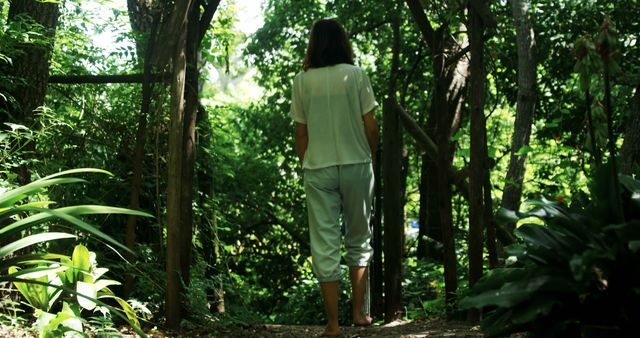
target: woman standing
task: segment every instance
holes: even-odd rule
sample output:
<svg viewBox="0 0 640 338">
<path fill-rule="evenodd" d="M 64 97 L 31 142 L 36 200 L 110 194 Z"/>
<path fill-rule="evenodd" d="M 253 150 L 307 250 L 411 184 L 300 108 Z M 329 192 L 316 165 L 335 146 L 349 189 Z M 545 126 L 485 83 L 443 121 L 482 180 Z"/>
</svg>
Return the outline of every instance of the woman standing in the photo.
<svg viewBox="0 0 640 338">
<path fill-rule="evenodd" d="M 373 112 L 377 106 L 369 79 L 362 69 L 354 65 L 352 50 L 346 32 L 340 23 L 333 19 L 324 19 L 316 22 L 312 27 L 302 71 L 294 78 L 290 116 L 295 122 L 296 151 L 304 170 L 304 187 L 306 195 L 313 269 L 320 282 L 327 320 L 324 336 L 339 336 L 340 332 L 338 321 L 338 294 L 342 238 L 339 220 L 341 214 L 345 224 L 345 261 L 348 266 L 352 287 L 353 321 L 354 325 L 370 325 L 373 319 L 362 311 L 369 261 L 372 253 L 369 223 L 374 182 L 373 177 L 372 163 L 378 141 L 378 129 Z"/>
</svg>

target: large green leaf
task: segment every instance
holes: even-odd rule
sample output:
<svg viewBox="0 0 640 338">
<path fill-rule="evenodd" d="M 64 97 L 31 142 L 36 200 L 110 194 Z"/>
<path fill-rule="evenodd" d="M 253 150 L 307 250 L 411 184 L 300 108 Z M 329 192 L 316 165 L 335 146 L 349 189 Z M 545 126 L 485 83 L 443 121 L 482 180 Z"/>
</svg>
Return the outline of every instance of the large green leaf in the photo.
<svg viewBox="0 0 640 338">
<path fill-rule="evenodd" d="M 31 235 L 8 244 L 0 248 L 0 259 L 16 251 L 35 244 L 54 240 L 68 238 L 76 238 L 76 236 L 66 233 L 53 232 L 49 233 L 46 233 Z"/>
<path fill-rule="evenodd" d="M 78 206 L 72 206 L 53 209 L 43 209 L 46 210 L 52 210 L 74 216 L 101 214 L 122 214 L 135 215 L 145 217 L 154 217 L 147 213 L 130 209 L 114 207 L 94 205 L 80 205 Z M 40 213 L 29 216 L 19 220 L 1 229 L 0 230 L 0 235 L 8 235 L 15 232 L 20 231 L 28 227 L 34 226 L 56 218 L 57 216 L 49 212 L 40 212 Z M 34 210 L 31 205 L 26 205 L 15 208 L 15 214 Z"/>
<path fill-rule="evenodd" d="M 540 275 L 525 279 L 520 279 L 513 282 L 508 282 L 498 289 L 488 290 L 475 295 L 468 296 L 461 300 L 459 304 L 461 308 L 482 308 L 486 306 L 495 306 L 508 308 L 520 303 L 531 299 L 534 292 L 543 289 L 549 291 L 556 291 L 559 289 L 566 291 L 566 289 L 572 287 L 562 279 L 546 275 Z"/>
<path fill-rule="evenodd" d="M 78 297 L 77 299 L 79 305 L 88 310 L 92 310 L 96 307 L 96 303 L 93 300 L 97 298 L 97 289 L 95 284 L 81 281 L 77 281 L 76 288 L 77 293 L 82 295 L 85 297 Z"/>
<path fill-rule="evenodd" d="M 90 168 L 74 168 L 76 169 L 71 169 L 52 174 L 37 180 L 33 182 L 35 183 L 36 182 L 49 180 L 56 177 L 62 176 L 79 173 L 100 173 L 105 174 L 110 176 L 114 175 L 110 172 L 102 169 Z"/>
<path fill-rule="evenodd" d="M 497 268 L 487 272 L 474 286 L 472 290 L 472 294 L 477 294 L 489 290 L 494 290 L 498 289 L 505 284 L 509 282 L 513 282 L 517 280 L 523 279 L 528 273 L 527 269 L 521 268 Z"/>
<path fill-rule="evenodd" d="M 47 213 L 52 215 L 69 223 L 74 226 L 79 230 L 86 232 L 117 246 L 117 247 L 126 251 L 131 252 L 127 247 L 93 226 L 72 215 L 53 209 L 39 208 L 27 207 L 22 210 L 29 211 Z"/>
<path fill-rule="evenodd" d="M 129 318 L 130 313 L 123 315 L 118 309 L 103 302 L 98 299 L 89 299 L 102 307 L 108 308 L 111 312 L 125 321 L 133 328 L 136 333 L 142 337 L 147 337 L 145 333 L 140 328 L 136 318 L 135 322 Z M 46 282 L 34 280 L 30 280 L 22 278 L 16 278 L 8 276 L 5 276 L 4 279 L 0 278 L 0 281 L 4 280 L 10 282 L 23 282 L 29 284 L 34 284 L 46 286 L 51 287 L 57 289 L 61 291 L 63 290 L 69 293 L 77 296 L 78 298 L 83 297 L 87 298 L 85 295 L 79 294 L 76 290 L 70 289 L 62 285 L 54 285 Z M 110 298 L 113 298 L 120 303 L 119 298 L 114 296 L 110 296 Z M 134 318 L 135 316 L 135 312 L 133 312 Z M 128 308 L 132 311 L 131 307 Z M 107 295 L 105 298 L 109 298 Z"/>
<path fill-rule="evenodd" d="M 67 256 L 63 255 L 53 254 L 45 253 L 47 254 L 33 254 L 13 256 L 9 258 L 2 260 L 0 264 L 0 271 L 2 271 L 10 266 L 19 265 L 32 265 L 51 264 L 58 263 L 59 260 Z"/>
<path fill-rule="evenodd" d="M 116 300 L 123 310 L 128 319 L 135 323 L 137 327 L 138 326 L 140 325 L 136 314 L 130 304 L 121 298 L 116 296 L 106 296 L 103 298 L 111 298 L 115 300 Z"/>
<path fill-rule="evenodd" d="M 504 337 L 511 333 L 515 332 L 516 329 L 513 324 L 510 320 L 513 314 L 513 310 L 509 308 L 499 308 L 490 312 L 487 316 L 481 323 L 481 330 L 485 333 L 487 338 L 496 337 Z"/>
<path fill-rule="evenodd" d="M 543 296 L 537 296 L 527 302 L 523 302 L 515 308 L 511 317 L 511 321 L 515 324 L 525 324 L 533 321 L 540 316 L 548 315 L 554 307 L 560 303 L 555 297 Z"/>
<path fill-rule="evenodd" d="M 9 191 L 7 191 L 0 195 L 0 208 L 7 208 L 12 207 L 15 203 L 24 198 L 30 195 L 40 192 L 44 188 L 53 185 L 55 185 L 72 183 L 87 182 L 83 179 L 71 178 L 58 178 L 42 181 L 36 181 Z"/>
<path fill-rule="evenodd" d="M 91 266 L 89 250 L 83 245 L 76 245 L 73 252 L 72 257 L 72 261 L 73 279 L 69 282 L 73 283 L 77 281 L 83 281 L 86 279 L 84 277 L 85 273 L 89 273 L 91 269 Z"/>
</svg>

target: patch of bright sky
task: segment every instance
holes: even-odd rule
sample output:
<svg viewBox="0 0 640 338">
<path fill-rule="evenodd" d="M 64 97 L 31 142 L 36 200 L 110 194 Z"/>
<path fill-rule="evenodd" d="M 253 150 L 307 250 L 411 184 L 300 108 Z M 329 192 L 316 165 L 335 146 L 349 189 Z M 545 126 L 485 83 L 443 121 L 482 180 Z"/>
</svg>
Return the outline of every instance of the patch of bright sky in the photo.
<svg viewBox="0 0 640 338">
<path fill-rule="evenodd" d="M 126 1 L 120 0 L 94 0 L 92 1 L 83 1 L 79 2 L 82 9 L 86 14 L 93 25 L 89 29 L 89 33 L 92 37 L 94 46 L 103 50 L 105 56 L 112 55 L 120 50 L 128 49 L 132 50 L 135 48 L 133 40 L 126 38 L 122 38 L 124 34 L 130 31 L 130 25 L 127 10 L 127 6 Z"/>
<path fill-rule="evenodd" d="M 250 66 L 243 72 L 232 78 L 229 77 L 222 66 L 207 65 L 206 69 L 207 75 L 207 83 L 214 88 L 214 93 L 213 97 L 207 98 L 203 98 L 203 103 L 212 105 L 229 104 L 237 104 L 254 102 L 260 99 L 264 94 L 264 90 L 256 84 L 255 79 L 257 75 L 257 70 Z M 235 28 L 249 38 L 245 42 L 240 44 L 230 55 L 231 68 L 237 67 L 244 62 L 241 58 L 245 47 L 249 41 L 251 36 L 263 23 L 263 14 L 262 12 L 263 0 L 235 0 L 236 16 Z M 235 73 L 232 69 L 231 74 Z M 244 68 L 243 64 L 240 68 Z"/>
<path fill-rule="evenodd" d="M 89 32 L 93 39 L 94 46 L 103 50 L 105 57 L 125 49 L 134 49 L 134 42 L 128 38 L 123 39 L 123 35 L 130 30 L 126 1 L 122 0 L 95 0 L 80 2 L 84 12 L 90 17 L 93 25 Z M 229 78 L 224 72 L 223 67 L 216 67 L 207 64 L 206 68 L 207 82 L 215 88 L 214 98 L 204 99 L 205 103 L 214 104 L 223 104 L 252 102 L 262 97 L 264 92 L 255 82 L 257 71 L 251 67 L 247 68 L 245 73 L 238 74 L 233 78 Z M 263 23 L 263 16 L 262 9 L 264 0 L 222 0 L 221 7 L 228 1 L 234 1 L 236 9 L 236 19 L 235 28 L 249 38 Z M 241 58 L 244 49 L 249 40 L 244 43 L 240 44 L 237 49 L 231 52 L 231 68 L 238 62 L 244 62 Z M 118 26 L 109 26 L 114 22 Z"/>
</svg>

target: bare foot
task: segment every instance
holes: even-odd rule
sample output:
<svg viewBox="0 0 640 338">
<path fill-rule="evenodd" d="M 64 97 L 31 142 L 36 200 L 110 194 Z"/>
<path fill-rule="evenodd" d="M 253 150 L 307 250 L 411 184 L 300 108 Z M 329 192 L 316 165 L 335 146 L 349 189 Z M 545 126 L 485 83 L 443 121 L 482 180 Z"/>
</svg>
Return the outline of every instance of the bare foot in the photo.
<svg viewBox="0 0 640 338">
<path fill-rule="evenodd" d="M 321 335 L 321 337 L 339 337 L 340 335 L 340 328 L 336 326 L 336 327 L 330 326 L 332 325 L 327 325 L 325 328 L 324 332 Z"/>
<path fill-rule="evenodd" d="M 359 316 L 354 316 L 354 318 L 353 322 L 355 326 L 367 326 L 371 325 L 373 321 L 372 317 L 362 314 Z"/>
</svg>

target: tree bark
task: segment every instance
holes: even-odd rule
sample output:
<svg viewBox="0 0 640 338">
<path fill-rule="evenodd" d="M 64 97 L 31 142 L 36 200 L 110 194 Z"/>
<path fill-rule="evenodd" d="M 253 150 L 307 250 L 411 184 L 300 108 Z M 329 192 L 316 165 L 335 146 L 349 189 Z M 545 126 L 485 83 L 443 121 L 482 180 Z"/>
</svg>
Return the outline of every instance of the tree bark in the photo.
<svg viewBox="0 0 640 338">
<path fill-rule="evenodd" d="M 441 229 L 444 252 L 445 288 L 445 302 L 453 307 L 457 290 L 457 264 L 452 214 L 452 195 L 450 170 L 452 158 L 452 149 L 450 140 L 454 116 L 456 96 L 459 100 L 459 93 L 455 92 L 459 84 L 456 80 L 455 70 L 458 68 L 461 55 L 455 54 L 447 59 L 449 51 L 455 51 L 456 44 L 448 32 L 446 25 L 440 26 L 437 30 L 433 29 L 419 0 L 406 0 L 413 17 L 429 49 L 432 65 L 435 86 L 433 91 L 429 116 L 431 121 L 435 121 L 435 132 L 434 139 L 439 153 L 435 162 L 437 168 L 436 183 L 433 187 L 439 214 L 439 225 Z M 432 195 L 431 191 L 428 195 Z"/>
<path fill-rule="evenodd" d="M 535 35 L 532 28 L 528 11 L 530 4 L 530 0 L 511 0 L 512 12 L 516 26 L 518 61 L 518 91 L 516 115 L 511 144 L 512 144 L 508 171 L 506 175 L 501 207 L 511 210 L 519 210 L 522 192 L 522 186 L 526 169 L 526 153 L 518 154 L 519 150 L 528 145 L 534 116 L 536 100 L 536 71 L 535 48 Z M 512 233 L 515 228 L 515 223 L 508 226 L 508 230 Z"/>
<path fill-rule="evenodd" d="M 178 328 L 183 315 L 182 310 L 183 289 L 181 282 L 181 252 L 180 248 L 181 242 L 181 204 L 183 158 L 182 154 L 184 125 L 184 104 L 186 61 L 186 37 L 187 15 L 191 6 L 190 0 L 175 3 L 171 19 L 164 31 L 170 30 L 172 43 L 164 45 L 173 47 L 172 59 L 172 77 L 171 90 L 168 162 L 167 201 L 167 255 L 166 259 L 167 283 L 165 302 L 166 323 L 169 328 Z M 165 54 L 161 48 L 157 54 Z"/>
<path fill-rule="evenodd" d="M 9 96 L 13 98 L 16 104 L 8 110 L 10 115 L 0 114 L 0 125 L 4 128 L 3 122 L 12 122 L 30 126 L 34 123 L 34 111 L 44 103 L 49 76 L 49 63 L 59 16 L 59 5 L 55 3 L 45 3 L 33 0 L 13 0 L 10 5 L 8 15 L 8 21 L 15 21 L 25 19 L 30 20 L 43 28 L 39 32 L 48 42 L 42 45 L 25 44 L 17 47 L 22 55 L 12 60 L 13 65 L 7 69 L 7 75 L 16 79 L 14 89 L 9 92 Z M 30 182 L 30 176 L 26 163 L 18 167 L 18 181 L 22 186 Z M 36 149 L 32 142 L 27 148 L 27 156 Z"/>
<path fill-rule="evenodd" d="M 390 98 L 384 101 L 383 108 L 383 152 L 384 156 L 383 169 L 383 192 L 384 204 L 383 208 L 384 226 L 384 256 L 385 322 L 390 322 L 400 318 L 402 314 L 402 291 L 401 287 L 402 277 L 401 263 L 402 259 L 404 224 L 401 190 L 402 180 L 401 168 L 402 154 L 402 140 L 401 127 L 398 115 L 395 111 L 397 104 L 394 99 Z"/>
<path fill-rule="evenodd" d="M 388 97 L 383 104 L 383 152 L 385 160 L 383 164 L 384 222 L 384 278 L 385 300 L 385 322 L 390 322 L 402 317 L 402 261 L 404 245 L 404 204 L 402 162 L 403 158 L 402 131 L 397 110 L 396 94 L 400 57 L 400 23 L 397 7 L 394 11 L 391 15 L 393 43 L 392 44 L 392 58 L 388 93 Z"/>
<path fill-rule="evenodd" d="M 153 36 L 151 33 L 154 19 L 153 18 L 153 10 L 154 0 L 127 0 L 128 14 L 129 14 L 130 24 L 135 37 L 137 56 L 141 63 L 148 62 L 146 63 L 151 63 L 151 58 L 147 58 L 146 49 Z"/>
<path fill-rule="evenodd" d="M 193 228 L 193 209 L 192 205 L 193 199 L 195 167 L 195 145 L 196 131 L 195 127 L 199 102 L 199 72 L 198 68 L 199 50 L 199 24 L 200 8 L 197 4 L 190 9 L 186 47 L 186 72 L 184 128 L 182 138 L 182 162 L 183 168 L 181 173 L 182 177 L 181 190 L 180 245 L 181 275 L 185 286 L 190 285 L 190 271 Z"/>
<path fill-rule="evenodd" d="M 468 11 L 469 23 L 469 37 L 471 57 L 470 66 L 470 79 L 471 87 L 470 92 L 471 100 L 470 129 L 470 153 L 469 220 L 468 248 L 469 264 L 469 287 L 474 286 L 483 275 L 483 235 L 485 215 L 484 196 L 483 192 L 486 167 L 485 168 L 486 158 L 485 152 L 486 146 L 486 132 L 484 111 L 485 89 L 484 46 L 484 33 L 485 29 L 480 12 L 471 1 Z M 469 320 L 474 323 L 480 320 L 480 312 L 476 309 L 471 309 L 468 314 Z"/>
<path fill-rule="evenodd" d="M 383 248 L 382 215 L 382 175 L 382 161 L 384 161 L 382 150 L 382 146 L 378 145 L 374 167 L 374 176 L 375 180 L 374 191 L 374 213 L 371 221 L 372 225 L 372 237 L 373 257 L 370 269 L 370 274 L 372 301 L 372 316 L 380 318 L 384 312 L 383 288 L 383 267 L 382 252 Z"/>
<path fill-rule="evenodd" d="M 140 191 L 142 183 L 142 176 L 144 157 L 144 150 L 146 141 L 147 121 L 150 110 L 152 97 L 153 85 L 150 80 L 151 76 L 152 65 L 145 60 L 150 60 L 153 51 L 157 22 L 154 22 L 153 26 L 149 35 L 149 41 L 147 44 L 146 54 L 142 61 L 144 70 L 142 88 L 142 100 L 140 114 L 139 114 L 133 158 L 133 167 L 129 208 L 135 210 L 140 209 Z M 133 215 L 127 216 L 126 233 L 126 246 L 133 252 L 135 252 L 137 219 L 137 216 Z M 124 287 L 125 295 L 129 295 L 134 289 L 134 274 L 127 274 Z M 128 254 L 129 262 L 134 259 L 133 254 Z"/>
<path fill-rule="evenodd" d="M 629 175 L 638 170 L 640 166 L 640 85 L 638 85 L 635 90 L 635 94 L 633 100 L 631 114 L 626 125 L 624 140 L 620 152 L 620 173 Z"/>
</svg>

